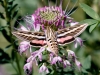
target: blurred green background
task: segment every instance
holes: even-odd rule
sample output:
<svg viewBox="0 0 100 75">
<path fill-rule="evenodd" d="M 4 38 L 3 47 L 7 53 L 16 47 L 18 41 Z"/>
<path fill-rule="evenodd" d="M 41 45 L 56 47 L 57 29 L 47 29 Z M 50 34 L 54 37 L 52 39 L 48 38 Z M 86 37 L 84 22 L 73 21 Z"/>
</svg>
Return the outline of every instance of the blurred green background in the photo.
<svg viewBox="0 0 100 75">
<path fill-rule="evenodd" d="M 84 41 L 84 46 L 80 47 L 79 46 L 76 50 L 73 46 L 72 48 L 73 44 L 72 45 L 71 47 L 70 45 L 70 49 L 75 51 L 78 58 L 83 65 L 83 68 L 87 70 L 89 72 L 88 75 L 93 75 L 94 72 L 99 72 L 100 66 L 100 26 L 99 26 L 97 27 L 96 27 L 94 31 L 91 33 L 89 33 L 89 27 L 87 28 L 85 32 L 83 32 L 80 36 Z M 18 14 L 22 16 L 22 17 L 28 15 L 33 14 L 36 9 L 43 6 L 47 5 L 47 0 L 43 0 L 45 1 L 43 3 L 42 0 L 15 0 L 15 3 L 17 3 L 19 8 L 19 10 Z M 70 16 L 76 20 L 74 21 L 79 21 L 79 22 L 85 19 L 92 19 L 87 15 L 86 14 L 79 6 L 79 3 L 85 3 L 91 7 L 100 15 L 100 0 L 79 0 L 77 4 L 76 3 L 76 7 L 78 7 L 76 11 L 74 12 L 76 13 L 74 13 Z M 0 64 L 0 75 L 14 75 L 12 74 L 16 73 L 11 64 Z M 12 48 L 8 48 L 6 51 L 5 47 L 9 45 L 11 43 L 7 42 L 7 41 L 3 36 L 1 32 L 0 35 L 0 48 L 4 49 L 4 50 L 7 54 L 8 52 L 10 56 L 11 54 L 11 52 Z M 6 25 L 6 21 L 2 19 L 0 19 L 0 26 L 4 26 Z M 76 0 L 74 0 L 70 3 L 69 8 L 69 9 L 72 8 L 75 3 Z M 63 8 L 64 10 L 68 2 L 68 0 L 64 0 L 63 4 Z M 4 10 L 0 4 L 0 12 L 4 12 Z M 24 59 L 24 57 L 21 57 L 19 53 L 19 58 L 22 58 L 18 61 L 23 61 Z M 54 5 L 55 4 L 55 0 L 51 0 L 51 5 Z M 34 75 L 39 75 L 35 73 Z M 23 63 L 21 66 L 23 67 Z"/>
</svg>

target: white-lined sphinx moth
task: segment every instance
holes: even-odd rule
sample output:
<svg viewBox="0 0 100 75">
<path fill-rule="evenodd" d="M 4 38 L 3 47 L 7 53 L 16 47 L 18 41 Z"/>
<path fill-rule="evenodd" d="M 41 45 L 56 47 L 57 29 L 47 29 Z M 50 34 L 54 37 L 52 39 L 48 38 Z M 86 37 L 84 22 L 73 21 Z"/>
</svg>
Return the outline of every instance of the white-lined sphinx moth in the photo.
<svg viewBox="0 0 100 75">
<path fill-rule="evenodd" d="M 30 42 L 30 45 L 37 47 L 42 47 L 40 46 L 48 45 L 49 48 L 51 52 L 53 52 L 55 54 L 59 53 L 58 52 L 58 45 L 63 45 L 68 44 L 74 41 L 76 37 L 80 35 L 86 28 L 88 25 L 89 24 L 84 24 L 80 25 L 76 25 L 69 27 L 56 31 L 55 31 L 51 28 L 48 26 L 47 25 L 45 33 L 43 32 L 37 32 L 27 31 L 23 31 L 19 30 L 11 32 L 14 34 L 12 35 L 14 35 L 18 38 L 22 40 L 24 40 Z"/>
</svg>

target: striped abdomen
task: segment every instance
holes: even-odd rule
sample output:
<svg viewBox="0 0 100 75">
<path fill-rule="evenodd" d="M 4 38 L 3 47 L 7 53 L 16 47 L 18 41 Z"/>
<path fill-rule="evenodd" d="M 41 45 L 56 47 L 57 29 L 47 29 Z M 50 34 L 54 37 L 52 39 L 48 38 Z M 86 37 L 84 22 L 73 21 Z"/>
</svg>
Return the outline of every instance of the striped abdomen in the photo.
<svg viewBox="0 0 100 75">
<path fill-rule="evenodd" d="M 50 51 L 54 53 L 56 56 L 58 53 L 58 46 L 57 39 L 55 31 L 48 26 L 45 33 L 46 37 L 47 44 Z"/>
</svg>

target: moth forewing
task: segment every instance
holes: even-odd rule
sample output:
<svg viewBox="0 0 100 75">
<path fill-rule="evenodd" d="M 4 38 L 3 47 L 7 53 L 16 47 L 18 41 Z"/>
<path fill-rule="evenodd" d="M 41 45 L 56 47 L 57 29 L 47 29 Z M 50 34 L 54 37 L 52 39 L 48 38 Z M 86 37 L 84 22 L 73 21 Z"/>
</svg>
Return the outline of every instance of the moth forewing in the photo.
<svg viewBox="0 0 100 75">
<path fill-rule="evenodd" d="M 44 32 L 37 32 L 25 31 L 21 31 L 17 30 L 19 31 L 14 31 L 11 33 L 21 40 L 27 41 L 30 42 L 31 45 L 36 47 L 40 47 L 45 45 L 46 43 L 46 42 L 45 38 L 46 40 Z"/>
<path fill-rule="evenodd" d="M 73 36 L 75 37 L 79 36 L 82 32 L 85 32 L 83 31 L 87 28 L 88 24 L 87 23 L 80 25 L 81 29 L 76 35 Z"/>
<path fill-rule="evenodd" d="M 80 25 L 79 24 L 77 25 L 71 26 L 67 28 L 62 29 L 57 31 L 57 40 L 59 45 L 63 45 L 68 44 L 74 41 L 77 36 L 78 36 L 87 28 L 88 24 L 84 24 Z"/>
</svg>

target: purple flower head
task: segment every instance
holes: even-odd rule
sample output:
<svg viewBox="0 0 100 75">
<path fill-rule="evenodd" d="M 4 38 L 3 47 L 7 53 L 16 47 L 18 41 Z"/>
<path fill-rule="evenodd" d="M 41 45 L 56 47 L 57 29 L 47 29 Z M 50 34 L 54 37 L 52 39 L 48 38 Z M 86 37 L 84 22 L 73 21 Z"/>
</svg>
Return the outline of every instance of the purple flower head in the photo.
<svg viewBox="0 0 100 75">
<path fill-rule="evenodd" d="M 81 38 L 77 37 L 75 39 L 75 45 L 74 45 L 76 49 L 78 45 L 78 42 L 80 46 L 83 46 L 83 40 Z"/>
<path fill-rule="evenodd" d="M 32 16 L 33 16 L 35 27 L 39 24 L 40 25 L 44 27 L 50 25 L 54 27 L 56 27 L 63 28 L 64 26 L 64 25 L 66 18 L 66 14 L 65 16 L 64 12 L 61 7 L 62 1 L 61 2 L 61 3 L 59 7 L 58 6 L 46 7 L 47 6 L 40 8 L 38 8 Z"/>
<path fill-rule="evenodd" d="M 32 61 L 30 61 L 30 62 L 25 64 L 24 66 L 24 70 L 27 74 L 31 74 L 32 70 Z"/>
<path fill-rule="evenodd" d="M 69 61 L 68 60 L 64 60 L 63 63 L 64 68 L 66 68 L 66 67 L 71 65 Z"/>
<path fill-rule="evenodd" d="M 53 58 L 51 62 L 51 64 L 56 64 L 58 62 L 62 62 L 62 58 L 59 56 L 57 56 Z"/>
<path fill-rule="evenodd" d="M 49 71 L 47 67 L 46 67 L 44 63 L 43 64 L 40 68 L 39 71 L 41 74 L 42 72 L 49 73 Z"/>
<path fill-rule="evenodd" d="M 18 50 L 20 53 L 21 55 L 24 51 L 25 53 L 30 47 L 30 46 L 29 42 L 25 41 L 24 41 L 20 43 Z"/>
</svg>

